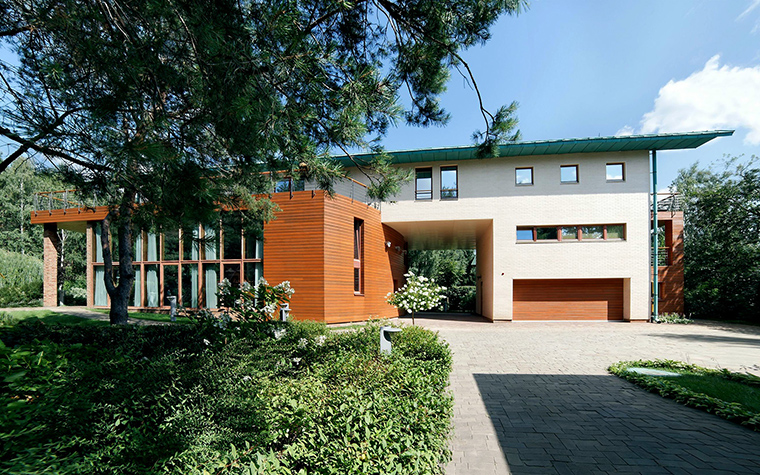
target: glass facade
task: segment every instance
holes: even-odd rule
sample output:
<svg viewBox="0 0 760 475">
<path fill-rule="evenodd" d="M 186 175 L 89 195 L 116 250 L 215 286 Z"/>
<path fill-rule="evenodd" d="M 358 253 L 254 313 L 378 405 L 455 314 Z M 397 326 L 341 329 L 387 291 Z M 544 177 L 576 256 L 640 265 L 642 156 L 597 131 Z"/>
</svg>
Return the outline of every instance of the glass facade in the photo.
<svg viewBox="0 0 760 475">
<path fill-rule="evenodd" d="M 235 213 L 225 213 L 221 222 L 209 224 L 185 231 L 173 230 L 134 232 L 133 239 L 135 281 L 129 304 L 134 307 L 151 308 L 168 307 L 168 296 L 176 296 L 178 303 L 187 308 L 218 308 L 217 289 L 219 281 L 226 277 L 234 285 L 239 285 L 244 281 L 254 284 L 263 277 L 263 239 L 255 234 L 247 234 L 241 224 L 240 216 Z M 108 306 L 109 302 L 103 280 L 104 272 L 99 224 L 91 228 L 94 237 L 92 255 L 94 283 L 94 306 Z M 114 269 L 118 268 L 118 255 L 114 255 Z"/>
</svg>

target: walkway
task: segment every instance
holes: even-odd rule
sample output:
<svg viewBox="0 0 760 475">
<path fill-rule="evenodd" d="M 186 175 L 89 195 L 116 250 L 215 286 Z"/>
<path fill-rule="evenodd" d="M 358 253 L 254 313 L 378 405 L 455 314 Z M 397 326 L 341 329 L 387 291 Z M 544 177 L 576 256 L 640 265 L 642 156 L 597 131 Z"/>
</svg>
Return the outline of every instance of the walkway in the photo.
<svg viewBox="0 0 760 475">
<path fill-rule="evenodd" d="M 454 366 L 450 384 L 455 397 L 453 459 L 448 468 L 448 474 L 615 473 L 760 473 L 760 434 L 720 418 L 646 392 L 606 372 L 607 366 L 619 360 L 669 358 L 706 366 L 760 372 L 760 328 L 736 325 L 724 326 L 712 324 L 666 325 L 635 323 L 487 323 L 471 318 L 467 321 L 418 317 L 417 324 L 440 332 L 454 350 Z"/>
</svg>

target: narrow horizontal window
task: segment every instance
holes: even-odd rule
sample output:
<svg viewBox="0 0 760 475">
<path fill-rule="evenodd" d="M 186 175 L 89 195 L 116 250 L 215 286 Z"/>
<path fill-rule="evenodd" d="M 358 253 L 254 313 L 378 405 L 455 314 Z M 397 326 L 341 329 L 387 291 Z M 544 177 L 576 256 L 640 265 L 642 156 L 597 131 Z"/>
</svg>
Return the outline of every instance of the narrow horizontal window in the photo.
<svg viewBox="0 0 760 475">
<path fill-rule="evenodd" d="M 577 226 L 563 226 L 561 229 L 561 235 L 562 241 L 578 241 L 578 230 Z"/>
<path fill-rule="evenodd" d="M 560 167 L 560 181 L 564 184 L 575 183 L 579 183 L 578 174 L 578 165 L 564 165 Z"/>
<path fill-rule="evenodd" d="M 625 239 L 624 232 L 624 225 L 606 225 L 606 240 L 621 240 Z"/>
<path fill-rule="evenodd" d="M 557 240 L 558 238 L 557 227 L 536 227 L 536 239 L 540 241 L 543 240 Z"/>
<path fill-rule="evenodd" d="M 516 185 L 533 185 L 533 170 L 532 166 L 527 168 L 515 168 L 515 181 Z"/>
<path fill-rule="evenodd" d="M 516 240 L 520 242 L 537 241 L 577 242 L 582 241 L 590 242 L 597 241 L 621 241 L 625 240 L 625 232 L 626 228 L 624 224 L 607 224 L 605 225 L 573 225 L 551 226 L 520 226 L 516 228 Z"/>
<path fill-rule="evenodd" d="M 604 239 L 604 226 L 581 226 L 581 240 L 600 240 Z"/>
<path fill-rule="evenodd" d="M 517 228 L 517 240 L 520 241 L 533 241 L 533 228 Z"/>
</svg>

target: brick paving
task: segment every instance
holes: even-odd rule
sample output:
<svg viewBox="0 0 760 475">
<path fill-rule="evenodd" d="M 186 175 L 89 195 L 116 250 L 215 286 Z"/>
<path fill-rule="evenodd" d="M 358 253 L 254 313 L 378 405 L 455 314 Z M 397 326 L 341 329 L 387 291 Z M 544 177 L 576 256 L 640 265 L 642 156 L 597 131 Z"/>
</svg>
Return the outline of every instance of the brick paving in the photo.
<svg viewBox="0 0 760 475">
<path fill-rule="evenodd" d="M 441 332 L 455 354 L 450 382 L 455 401 L 452 447 L 453 459 L 447 468 L 448 474 L 700 473 L 760 473 L 760 434 L 707 413 L 661 398 L 607 373 L 608 365 L 621 360 L 669 358 L 705 366 L 760 373 L 760 328 L 740 325 L 697 324 L 689 325 L 662 325 L 639 323 L 486 323 L 476 318 L 446 317 L 421 317 L 416 324 Z"/>
</svg>

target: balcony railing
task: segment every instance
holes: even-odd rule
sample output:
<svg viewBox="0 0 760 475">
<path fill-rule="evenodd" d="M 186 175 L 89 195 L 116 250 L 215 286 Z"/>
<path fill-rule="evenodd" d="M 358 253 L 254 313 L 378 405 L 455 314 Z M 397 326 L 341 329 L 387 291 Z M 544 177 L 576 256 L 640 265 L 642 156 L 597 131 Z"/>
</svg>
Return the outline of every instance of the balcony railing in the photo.
<svg viewBox="0 0 760 475">
<path fill-rule="evenodd" d="M 659 247 L 657 257 L 658 267 L 670 266 L 669 248 L 665 247 Z M 650 259 L 650 266 L 654 261 L 654 255 L 652 255 Z"/>
<path fill-rule="evenodd" d="M 76 209 L 81 209 L 92 208 L 101 204 L 94 196 L 90 200 L 83 199 L 77 190 L 72 189 L 68 190 L 61 190 L 40 192 L 34 193 L 34 209 L 35 215 L 41 212 L 51 212 L 54 210 L 63 210 Z"/>
</svg>

